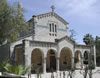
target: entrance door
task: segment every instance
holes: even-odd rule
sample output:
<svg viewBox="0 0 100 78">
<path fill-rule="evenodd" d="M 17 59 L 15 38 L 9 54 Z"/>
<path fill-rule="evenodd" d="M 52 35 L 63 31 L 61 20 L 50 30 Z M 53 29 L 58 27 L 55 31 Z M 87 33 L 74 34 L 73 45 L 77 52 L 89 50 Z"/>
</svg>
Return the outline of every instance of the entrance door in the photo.
<svg viewBox="0 0 100 78">
<path fill-rule="evenodd" d="M 51 72 L 56 71 L 56 52 L 54 50 L 50 49 L 47 54 L 46 64 L 46 68 L 47 72 Z"/>
<path fill-rule="evenodd" d="M 57 70 L 56 69 L 56 60 L 55 56 L 50 56 L 50 67 L 51 71 Z"/>
</svg>

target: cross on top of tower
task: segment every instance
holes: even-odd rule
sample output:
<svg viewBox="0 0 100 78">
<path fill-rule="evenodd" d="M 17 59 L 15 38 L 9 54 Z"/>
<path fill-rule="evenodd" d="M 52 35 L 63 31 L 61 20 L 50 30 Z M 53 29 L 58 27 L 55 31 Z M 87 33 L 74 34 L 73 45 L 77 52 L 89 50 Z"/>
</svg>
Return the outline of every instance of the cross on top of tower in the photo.
<svg viewBox="0 0 100 78">
<path fill-rule="evenodd" d="M 51 7 L 53 13 L 55 8 L 54 5 L 51 6 Z"/>
</svg>

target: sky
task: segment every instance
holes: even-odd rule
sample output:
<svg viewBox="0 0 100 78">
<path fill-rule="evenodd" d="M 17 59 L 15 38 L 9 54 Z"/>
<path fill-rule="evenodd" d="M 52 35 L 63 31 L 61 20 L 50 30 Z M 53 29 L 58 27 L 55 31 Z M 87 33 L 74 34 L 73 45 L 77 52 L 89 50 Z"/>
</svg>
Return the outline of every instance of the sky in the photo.
<svg viewBox="0 0 100 78">
<path fill-rule="evenodd" d="M 49 12 L 51 11 L 51 8 L 50 8 L 53 4 L 55 7 L 55 12 L 64 19 L 68 22 L 69 22 L 69 29 L 75 29 L 73 30 L 77 33 L 76 34 L 75 38 L 77 43 L 82 44 L 83 44 L 83 39 L 84 35 L 89 34 L 87 33 L 92 34 L 93 37 L 98 36 L 100 36 L 100 0 L 6 0 L 11 4 L 12 4 L 17 1 L 18 2 L 20 2 L 25 10 L 25 15 L 24 13 L 26 20 L 30 20 L 28 19 L 32 18 L 33 15 L 37 15 Z"/>
</svg>

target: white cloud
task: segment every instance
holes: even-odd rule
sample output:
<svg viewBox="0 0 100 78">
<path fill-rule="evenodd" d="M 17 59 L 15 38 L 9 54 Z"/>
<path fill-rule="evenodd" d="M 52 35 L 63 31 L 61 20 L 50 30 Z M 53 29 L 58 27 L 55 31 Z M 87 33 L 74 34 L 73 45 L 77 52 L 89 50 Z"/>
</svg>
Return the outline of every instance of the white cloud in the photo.
<svg viewBox="0 0 100 78">
<path fill-rule="evenodd" d="M 82 17 L 86 16 L 90 18 L 92 18 L 96 17 L 96 15 L 98 12 L 100 8 L 99 9 L 100 5 L 98 8 L 98 4 L 97 6 L 98 2 L 100 2 L 99 0 L 58 0 L 60 1 L 56 0 L 55 0 L 55 4 L 58 8 L 62 9 L 66 14 L 67 12 L 67 15 L 74 15 L 72 14 L 77 15 Z"/>
<path fill-rule="evenodd" d="M 100 0 L 58 0 L 60 1 L 56 0 L 55 1 L 55 6 L 60 9 L 62 13 L 63 11 L 63 15 L 64 19 L 69 20 L 70 24 L 71 26 L 71 24 L 75 25 L 76 23 L 76 27 L 78 24 L 79 26 L 86 25 L 83 27 L 87 26 L 89 28 L 93 27 L 94 28 L 100 28 Z M 99 29 L 94 29 L 97 30 Z"/>
<path fill-rule="evenodd" d="M 87 33 L 89 33 L 95 36 L 100 34 L 99 30 L 100 28 L 100 0 L 53 0 L 55 1 L 55 5 L 60 12 L 61 10 L 61 13 L 64 18 L 64 19 L 68 20 L 68 21 L 70 24 L 69 28 L 70 26 L 70 28 L 75 30 L 78 34 L 76 37 L 78 40 L 76 40 L 80 43 L 82 43 L 82 37 Z"/>
</svg>

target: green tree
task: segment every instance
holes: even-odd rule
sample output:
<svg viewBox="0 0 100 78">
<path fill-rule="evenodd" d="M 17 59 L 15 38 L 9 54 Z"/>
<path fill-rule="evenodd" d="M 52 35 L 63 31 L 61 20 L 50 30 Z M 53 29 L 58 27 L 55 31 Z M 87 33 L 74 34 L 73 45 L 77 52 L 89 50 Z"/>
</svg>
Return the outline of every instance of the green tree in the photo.
<svg viewBox="0 0 100 78">
<path fill-rule="evenodd" d="M 100 54 L 100 37 L 98 36 L 96 36 L 95 40 L 96 50 L 97 54 Z"/>
<path fill-rule="evenodd" d="M 3 41 L 7 41 L 9 43 L 14 42 L 16 40 L 20 37 L 20 33 L 24 31 L 25 30 L 27 26 L 23 13 L 23 8 L 22 8 L 20 3 L 17 3 L 17 8 L 16 6 L 12 6 L 8 4 L 6 0 L 0 0 L 0 45 L 1 45 L 5 42 Z"/>
<path fill-rule="evenodd" d="M 95 41 L 91 34 L 86 34 L 83 39 L 83 42 L 87 45 L 94 45 L 94 41 Z"/>
<path fill-rule="evenodd" d="M 89 56 L 89 61 L 88 66 L 85 67 L 84 71 L 85 75 L 84 73 L 84 78 L 87 78 L 87 73 L 89 76 L 89 78 L 92 78 L 93 71 L 92 71 L 95 67 L 94 63 L 92 59 L 92 55 L 90 51 Z M 91 46 L 95 45 L 95 41 L 91 34 L 86 34 L 83 39 L 84 43 L 87 45 L 93 45 Z M 89 73 L 88 74 L 88 72 L 89 72 Z"/>
<path fill-rule="evenodd" d="M 96 36 L 95 40 L 96 52 L 97 55 L 96 56 L 97 66 L 100 66 L 100 37 L 98 36 Z"/>
</svg>

